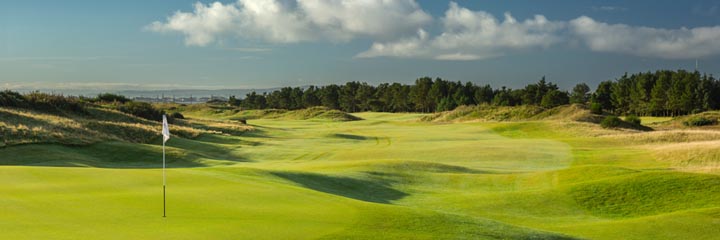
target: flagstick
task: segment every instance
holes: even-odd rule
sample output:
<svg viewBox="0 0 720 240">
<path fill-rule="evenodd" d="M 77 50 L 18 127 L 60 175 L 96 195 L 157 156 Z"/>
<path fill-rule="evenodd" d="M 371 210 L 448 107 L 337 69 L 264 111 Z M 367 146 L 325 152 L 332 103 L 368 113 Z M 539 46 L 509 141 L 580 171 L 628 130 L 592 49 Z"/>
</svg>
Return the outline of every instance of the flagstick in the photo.
<svg viewBox="0 0 720 240">
<path fill-rule="evenodd" d="M 163 117 L 163 122 L 162 123 L 163 127 L 162 131 L 163 139 L 162 147 L 163 145 L 163 167 L 162 171 L 163 175 L 163 218 L 167 217 L 166 216 L 166 161 L 165 142 L 170 138 L 170 134 L 166 116 L 164 114 Z"/>
<path fill-rule="evenodd" d="M 163 218 L 167 217 L 166 216 L 166 183 L 165 164 L 165 141 L 163 138 Z"/>
</svg>

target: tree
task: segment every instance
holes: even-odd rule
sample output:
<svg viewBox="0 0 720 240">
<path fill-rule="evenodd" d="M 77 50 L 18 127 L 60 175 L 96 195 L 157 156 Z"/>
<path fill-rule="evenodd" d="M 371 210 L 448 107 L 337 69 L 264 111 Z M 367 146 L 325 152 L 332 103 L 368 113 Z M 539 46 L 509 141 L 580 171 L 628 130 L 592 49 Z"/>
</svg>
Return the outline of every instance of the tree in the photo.
<svg viewBox="0 0 720 240">
<path fill-rule="evenodd" d="M 414 86 L 411 86 L 409 96 L 411 101 L 409 102 L 414 103 L 414 107 L 416 111 L 425 112 L 430 112 L 432 105 L 433 100 L 427 96 L 431 88 L 433 83 L 431 78 L 427 77 L 423 77 L 416 80 Z"/>
<path fill-rule="evenodd" d="M 593 95 L 594 97 L 594 102 L 600 104 L 601 108 L 604 110 L 612 111 L 614 110 L 612 102 L 613 87 L 614 83 L 611 81 L 604 81 L 599 84 L 597 89 Z"/>
<path fill-rule="evenodd" d="M 393 97 L 390 103 L 393 112 L 405 112 L 412 111 L 411 106 L 415 106 L 410 103 L 410 97 L 411 87 L 407 85 L 403 85 L 398 83 L 393 83 L 390 87 L 390 91 Z"/>
<path fill-rule="evenodd" d="M 654 115 L 659 115 L 668 116 L 666 109 L 668 99 L 667 96 L 667 92 L 671 85 L 671 80 L 669 75 L 663 72 L 657 72 L 656 75 L 659 75 L 651 91 L 650 96 L 650 105 L 649 103 L 650 112 Z"/>
<path fill-rule="evenodd" d="M 375 95 L 375 89 L 374 87 L 363 82 L 363 83 L 358 86 L 357 91 L 355 95 L 355 99 L 357 103 L 358 111 L 367 111 L 371 109 L 371 105 L 375 100 L 374 93 Z"/>
<path fill-rule="evenodd" d="M 493 101 L 494 97 L 494 92 L 491 86 L 489 85 L 483 85 L 485 86 L 475 88 L 474 95 L 475 104 L 490 103 Z"/>
<path fill-rule="evenodd" d="M 573 103 L 583 104 L 587 102 L 589 98 L 589 95 L 590 89 L 588 85 L 584 83 L 578 83 L 572 90 L 572 92 L 570 96 L 570 102 Z"/>
<path fill-rule="evenodd" d="M 373 102 L 372 107 L 372 111 L 389 112 L 391 108 L 391 104 L 393 100 L 393 95 L 391 91 L 389 83 L 382 83 L 376 87 L 374 98 L 377 100 Z"/>
<path fill-rule="evenodd" d="M 360 85 L 358 82 L 348 82 L 340 88 L 339 101 L 340 108 L 344 111 L 349 112 L 356 112 L 357 108 L 358 102 L 355 96 L 358 89 Z"/>
<path fill-rule="evenodd" d="M 320 99 L 318 95 L 319 90 L 314 86 L 310 86 L 303 92 L 302 97 L 302 102 L 304 107 L 307 108 L 321 105 L 321 103 Z"/>
<path fill-rule="evenodd" d="M 437 107 L 437 111 L 449 111 L 454 109 L 457 107 L 454 101 L 449 97 L 443 97 L 439 102 Z"/>
<path fill-rule="evenodd" d="M 326 107 L 332 109 L 340 109 L 339 102 L 339 91 L 340 87 L 338 85 L 332 84 L 328 85 L 321 88 L 320 91 L 321 104 Z"/>
<path fill-rule="evenodd" d="M 510 90 L 503 86 L 502 88 L 498 90 L 494 93 L 493 104 L 499 106 L 510 106 L 512 102 L 512 100 L 510 94 Z"/>
<path fill-rule="evenodd" d="M 436 79 L 430 88 L 427 95 L 429 106 L 427 106 L 429 112 L 435 111 L 435 109 L 440 101 L 448 96 L 448 83 L 440 78 L 436 78 Z"/>
<path fill-rule="evenodd" d="M 613 86 L 611 98 L 614 110 L 616 114 L 626 114 L 629 110 L 629 100 L 630 90 L 633 86 L 632 81 L 627 75 L 627 73 L 619 79 L 616 82 Z"/>
<path fill-rule="evenodd" d="M 504 87 L 495 90 L 489 85 L 477 85 L 470 82 L 449 81 L 438 78 L 434 80 L 428 77 L 418 78 L 413 85 L 383 83 L 376 87 L 366 83 L 350 82 L 340 86 L 334 84 L 321 87 L 310 86 L 304 89 L 297 87 L 286 87 L 260 95 L 254 92 L 248 93 L 242 101 L 231 95 L 229 105 L 238 105 L 245 109 L 263 109 L 267 108 L 296 109 L 322 105 L 332 109 L 341 109 L 349 112 L 366 111 L 399 112 L 426 112 L 450 110 L 460 105 L 483 104 L 488 103 L 501 106 L 536 105 L 548 108 L 570 103 L 586 103 L 589 97 L 592 112 L 599 114 L 604 110 L 618 114 L 633 114 L 661 116 L 685 114 L 710 110 L 717 110 L 720 106 L 720 82 L 712 76 L 702 75 L 698 72 L 660 70 L 653 73 L 649 72 L 629 75 L 625 74 L 618 79 L 601 82 L 594 93 L 589 94 L 590 88 L 584 83 L 577 84 L 570 93 L 559 90 L 556 84 L 549 82 L 543 77 L 536 83 L 531 83 L 520 89 L 511 89 Z M 9 95 L 0 95 L 0 104 L 19 104 Z M 31 94 L 20 97 L 30 102 L 33 98 L 40 102 L 44 98 Z M 108 95 L 92 99 L 89 101 L 108 101 L 117 97 Z"/>
<path fill-rule="evenodd" d="M 230 96 L 228 100 L 228 104 L 232 106 L 239 106 L 241 102 L 239 99 L 238 99 L 233 95 L 234 96 Z"/>
<path fill-rule="evenodd" d="M 452 95 L 452 97 L 456 105 L 471 105 L 475 103 L 473 98 L 474 98 L 473 93 L 474 87 L 472 83 L 468 82 L 464 85 L 462 85 L 459 81 L 457 87 Z"/>
<path fill-rule="evenodd" d="M 288 108 L 291 109 L 295 110 L 296 109 L 300 109 L 304 107 L 303 98 L 304 93 L 302 88 L 297 87 L 293 88 L 292 88 L 289 95 L 289 99 Z"/>
<path fill-rule="evenodd" d="M 545 108 L 551 108 L 570 103 L 569 102 L 569 98 L 567 93 L 562 91 L 556 90 L 552 90 L 548 92 L 543 97 L 540 105 Z"/>
</svg>

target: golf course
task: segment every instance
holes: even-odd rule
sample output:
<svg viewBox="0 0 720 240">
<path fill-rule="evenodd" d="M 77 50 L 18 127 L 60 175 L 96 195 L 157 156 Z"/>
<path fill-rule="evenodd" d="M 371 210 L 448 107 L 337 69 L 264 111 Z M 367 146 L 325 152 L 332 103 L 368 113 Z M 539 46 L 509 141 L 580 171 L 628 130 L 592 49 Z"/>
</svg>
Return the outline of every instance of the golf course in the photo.
<svg viewBox="0 0 720 240">
<path fill-rule="evenodd" d="M 280 112 L 207 110 L 202 107 L 172 108 L 186 117 L 169 126 L 173 136 L 167 143 L 167 218 L 162 218 L 162 140 L 159 123 L 108 110 L 90 113 L 86 117 L 49 115 L 30 110 L 0 108 L 0 124 L 7 145 L 0 149 L 0 239 L 715 239 L 720 233 L 720 178 L 717 174 L 720 132 L 712 128 L 681 127 L 674 118 L 647 118 L 654 131 L 616 128 L 607 129 L 578 118 L 591 113 L 573 104 L 556 108 L 532 118 L 502 121 L 470 117 L 456 118 L 457 111 L 432 114 L 366 112 L 350 114 L 332 110 L 316 109 Z M 101 132 L 147 128 L 147 143 L 128 141 Z M 105 126 L 101 130 L 85 129 L 89 126 Z M 249 119 L 245 126 L 238 119 Z M 87 136 L 94 132 L 99 140 Z"/>
<path fill-rule="evenodd" d="M 549 1 L 367 0 L 255 0 L 73 1 L 33 0 L 0 3 L 0 240 L 377 240 L 506 240 L 720 240 L 720 0 L 654 1 Z"/>
</svg>

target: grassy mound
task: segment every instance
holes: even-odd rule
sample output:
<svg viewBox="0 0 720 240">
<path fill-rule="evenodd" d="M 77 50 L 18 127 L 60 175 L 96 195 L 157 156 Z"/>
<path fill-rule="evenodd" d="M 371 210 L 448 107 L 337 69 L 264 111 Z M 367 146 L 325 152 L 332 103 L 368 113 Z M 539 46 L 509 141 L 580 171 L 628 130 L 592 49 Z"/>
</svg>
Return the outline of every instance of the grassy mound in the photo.
<svg viewBox="0 0 720 240">
<path fill-rule="evenodd" d="M 252 119 L 277 119 L 300 120 L 310 120 L 315 119 L 320 120 L 343 121 L 351 121 L 362 120 L 361 118 L 345 112 L 324 107 L 314 107 L 305 109 L 295 110 L 270 109 L 256 110 L 243 110 L 236 107 L 214 104 L 201 104 L 187 105 L 166 104 L 158 106 L 171 112 L 180 112 L 184 115 L 192 118 L 213 119 L 245 120 Z"/>
<path fill-rule="evenodd" d="M 717 124 L 720 119 L 720 111 L 709 111 L 695 114 L 677 117 L 671 119 L 671 120 L 654 123 L 652 126 L 661 129 L 701 129 L 716 130 L 720 130 L 720 125 Z"/>
<path fill-rule="evenodd" d="M 670 173 L 650 172 L 592 182 L 584 183 L 571 187 L 568 193 L 575 199 L 577 203 L 585 208 L 593 214 L 599 216 L 616 218 L 646 216 L 691 209 L 713 207 L 720 206 L 720 176 L 703 174 L 681 173 Z"/>
<path fill-rule="evenodd" d="M 543 112 L 545 110 L 538 106 L 525 105 L 512 107 L 488 105 L 484 104 L 483 105 L 473 106 L 461 106 L 451 111 L 441 112 L 437 113 L 421 118 L 421 121 L 434 122 L 450 122 L 473 121 L 505 121 L 526 120 Z"/>
<path fill-rule="evenodd" d="M 158 122 L 150 121 L 117 111 L 98 107 L 86 107 L 87 114 L 78 115 L 70 114 L 57 114 L 33 110 L 1 107 L 0 112 L 0 132 L 3 136 L 3 145 L 12 145 L 30 143 L 55 143 L 71 145 L 78 145 L 89 144 L 102 141 L 122 141 L 138 143 L 147 143 L 158 138 L 161 126 Z M 173 135 L 189 138 L 195 137 L 202 133 L 202 130 L 181 126 L 173 126 L 171 130 Z"/>
<path fill-rule="evenodd" d="M 476 106 L 461 106 L 451 111 L 437 113 L 421 118 L 421 121 L 434 122 L 453 122 L 476 121 L 513 121 L 536 120 L 568 120 L 598 123 L 603 117 L 590 113 L 589 109 L 585 106 L 576 104 L 560 106 L 555 108 L 547 109 L 537 106 L 528 105 L 516 106 L 497 106 L 484 104 Z"/>
<path fill-rule="evenodd" d="M 311 107 L 313 108 L 301 109 L 302 110 L 289 111 L 279 115 L 279 118 L 292 119 L 296 120 L 319 119 L 323 119 L 337 121 L 351 121 L 362 120 L 361 118 L 345 112 L 324 107 Z"/>
</svg>

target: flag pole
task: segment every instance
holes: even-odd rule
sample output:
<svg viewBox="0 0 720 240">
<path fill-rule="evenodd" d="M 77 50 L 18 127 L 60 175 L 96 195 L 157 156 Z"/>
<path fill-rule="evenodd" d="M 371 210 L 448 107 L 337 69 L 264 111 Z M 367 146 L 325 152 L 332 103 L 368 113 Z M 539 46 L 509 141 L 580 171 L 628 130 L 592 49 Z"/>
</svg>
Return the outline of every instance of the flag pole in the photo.
<svg viewBox="0 0 720 240">
<path fill-rule="evenodd" d="M 167 217 L 166 216 L 166 182 L 165 163 L 165 142 L 163 139 L 163 218 Z"/>
<path fill-rule="evenodd" d="M 170 139 L 170 134 L 169 127 L 167 121 L 166 115 L 163 115 L 163 124 L 162 122 L 163 127 L 162 131 L 163 139 L 162 147 L 163 147 L 162 151 L 163 151 L 163 167 L 162 171 L 163 183 L 163 218 L 167 217 L 166 216 L 166 165 L 165 142 Z"/>
</svg>

